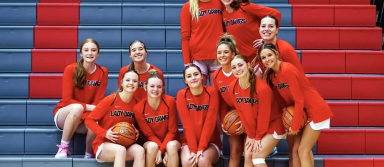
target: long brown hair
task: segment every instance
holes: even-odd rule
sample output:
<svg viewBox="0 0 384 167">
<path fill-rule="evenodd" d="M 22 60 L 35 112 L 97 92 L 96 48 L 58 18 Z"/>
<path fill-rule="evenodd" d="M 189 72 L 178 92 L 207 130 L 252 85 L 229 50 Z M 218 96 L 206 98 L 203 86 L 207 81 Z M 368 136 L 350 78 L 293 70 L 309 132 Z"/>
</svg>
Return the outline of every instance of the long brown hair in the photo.
<svg viewBox="0 0 384 167">
<path fill-rule="evenodd" d="M 86 70 L 83 65 L 84 61 L 84 59 L 82 59 L 77 62 L 76 67 L 73 73 L 73 78 L 74 86 L 79 89 L 83 89 L 85 85 L 86 79 L 86 74 L 87 74 Z M 96 45 L 97 47 L 97 51 L 99 54 L 99 45 L 96 40 L 89 38 L 83 41 L 80 47 L 80 53 L 82 52 L 83 48 L 86 43 L 92 43 Z"/>
<path fill-rule="evenodd" d="M 279 54 L 279 52 L 277 50 L 275 45 L 271 43 L 265 43 L 261 45 L 258 50 L 258 54 L 257 56 L 258 60 L 262 63 L 261 57 L 260 55 L 261 51 L 265 50 L 263 49 L 267 49 L 271 50 L 276 56 L 278 60 Z M 270 75 L 274 72 L 273 69 L 268 68 L 265 72 L 263 78 L 265 82 L 266 80 L 266 82 L 272 89 L 272 84 L 271 80 Z"/>
<path fill-rule="evenodd" d="M 254 72 L 252 68 L 248 68 L 249 73 L 249 77 L 248 80 L 250 83 L 250 98 L 252 99 L 256 89 L 256 77 Z M 236 59 L 241 59 L 247 64 L 249 63 L 246 58 L 246 57 L 241 55 L 237 55 L 233 58 Z M 253 105 L 253 103 L 250 104 Z"/>
<path fill-rule="evenodd" d="M 244 2 L 245 5 L 248 5 L 250 2 L 250 0 L 234 0 L 230 5 L 234 10 L 238 10 Z"/>
</svg>

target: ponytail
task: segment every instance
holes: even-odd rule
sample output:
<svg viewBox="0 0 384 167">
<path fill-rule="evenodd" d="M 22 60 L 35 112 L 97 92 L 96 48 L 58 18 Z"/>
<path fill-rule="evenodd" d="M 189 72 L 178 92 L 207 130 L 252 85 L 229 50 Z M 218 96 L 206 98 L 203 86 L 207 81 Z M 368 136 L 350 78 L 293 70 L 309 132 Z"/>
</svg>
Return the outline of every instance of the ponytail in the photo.
<svg viewBox="0 0 384 167">
<path fill-rule="evenodd" d="M 189 10 L 192 16 L 192 20 L 195 19 L 196 19 L 197 22 L 199 19 L 199 0 L 189 0 L 190 4 L 190 6 Z"/>
<path fill-rule="evenodd" d="M 249 74 L 250 90 L 250 96 L 251 100 L 253 97 L 254 92 L 255 94 L 256 84 L 256 77 L 254 72 L 252 68 L 247 69 L 249 70 Z M 253 106 L 253 103 L 251 103 L 251 106 Z"/>
<path fill-rule="evenodd" d="M 265 72 L 263 78 L 264 81 L 272 88 L 273 88 L 273 85 L 271 81 L 271 76 L 274 71 L 272 69 L 268 68 Z"/>
<path fill-rule="evenodd" d="M 86 79 L 86 72 L 87 74 L 86 70 L 83 65 L 84 59 L 82 59 L 77 62 L 76 67 L 73 73 L 73 78 L 74 86 L 79 89 L 83 89 L 85 85 Z"/>
</svg>

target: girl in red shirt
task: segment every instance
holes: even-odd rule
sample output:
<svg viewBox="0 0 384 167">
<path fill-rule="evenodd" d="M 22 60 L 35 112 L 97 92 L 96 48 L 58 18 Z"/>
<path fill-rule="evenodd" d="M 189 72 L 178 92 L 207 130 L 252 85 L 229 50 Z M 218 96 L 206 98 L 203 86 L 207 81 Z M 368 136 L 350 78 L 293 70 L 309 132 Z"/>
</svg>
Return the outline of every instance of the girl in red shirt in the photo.
<svg viewBox="0 0 384 167">
<path fill-rule="evenodd" d="M 225 25 L 227 32 L 235 37 L 237 44 L 238 44 L 239 54 L 245 56 L 248 62 L 252 62 L 252 59 L 256 57 L 257 49 L 262 43 L 261 37 L 259 33 L 260 19 L 267 15 L 272 15 L 276 17 L 280 22 L 281 18 L 281 14 L 278 10 L 264 6 L 254 4 L 249 1 L 251 0 L 241 0 L 243 1 L 235 0 L 220 0 L 225 5 L 225 9 L 223 12 L 223 21 Z M 261 73 L 257 72 L 258 77 L 263 75 Z"/>
<path fill-rule="evenodd" d="M 278 52 L 280 53 L 279 58 L 281 61 L 288 62 L 294 65 L 300 72 L 304 73 L 304 71 L 295 48 L 292 47 L 292 45 L 285 41 L 277 38 L 277 34 L 279 30 L 278 25 L 279 22 L 277 18 L 271 15 L 268 15 L 261 19 L 259 31 L 264 43 L 270 43 L 274 44 Z M 265 68 L 260 61 L 255 67 L 255 71 L 257 67 L 260 72 L 265 72 Z M 258 59 L 256 56 L 252 62 L 252 65 L 256 63 Z"/>
<path fill-rule="evenodd" d="M 178 122 L 175 99 L 171 96 L 163 94 L 164 88 L 164 84 L 156 69 L 151 69 L 148 74 L 148 78 L 144 87 L 148 95 L 146 99 L 140 101 L 134 108 L 134 112 L 140 129 L 147 139 L 143 146 L 146 152 L 146 167 L 154 167 L 163 161 L 165 166 L 179 167 L 179 159 L 178 152 L 181 146 L 179 139 L 180 137 L 178 129 Z M 164 158 L 161 157 L 164 153 Z"/>
<path fill-rule="evenodd" d="M 217 90 L 213 87 L 209 86 L 204 86 L 202 83 L 202 75 L 198 66 L 192 64 L 186 67 L 183 73 L 184 80 L 187 85 L 187 87 L 177 92 L 177 109 L 184 129 L 182 142 L 181 155 L 181 160 L 182 166 L 189 166 L 193 167 L 198 166 L 212 166 L 220 157 L 222 145 L 219 133 L 216 124 L 219 108 L 219 98 Z"/>
<path fill-rule="evenodd" d="M 114 125 L 120 122 L 127 122 L 133 124 L 135 123 L 135 116 L 133 112 L 133 108 L 137 101 L 134 97 L 134 92 L 137 90 L 139 81 L 139 76 L 137 72 L 133 70 L 129 70 L 122 75 L 123 80 L 119 80 L 122 89 L 104 98 L 89 115 L 85 121 L 86 125 L 97 135 L 92 145 L 98 162 L 114 162 L 114 167 L 125 167 L 125 162 L 128 160 L 133 160 L 133 167 L 145 167 L 145 155 L 144 148 L 135 143 L 127 148 L 121 145 L 115 143 L 119 137 L 118 132 L 113 132 Z M 137 129 L 135 133 L 138 133 Z"/>
<path fill-rule="evenodd" d="M 142 41 L 136 40 L 130 44 L 129 49 L 129 56 L 132 60 L 132 62 L 128 65 L 121 68 L 118 79 L 119 81 L 122 79 L 122 75 L 127 71 L 129 70 L 133 70 L 137 71 L 140 77 L 139 86 L 138 90 L 136 90 L 134 95 L 136 99 L 140 100 L 146 98 L 147 96 L 146 92 L 143 87 L 147 79 L 149 70 L 154 69 L 158 71 L 160 77 L 161 77 L 164 83 L 164 77 L 162 71 L 155 66 L 146 62 L 146 58 L 148 53 L 145 45 Z M 119 82 L 118 84 L 118 88 L 120 88 Z"/>
<path fill-rule="evenodd" d="M 208 76 L 210 79 L 210 83 L 212 83 L 212 73 L 220 67 L 215 61 L 215 52 L 216 54 L 215 45 L 216 41 L 218 40 L 223 33 L 222 14 L 222 5 L 219 0 L 190 0 L 184 4 L 181 10 L 180 17 L 181 32 L 182 50 L 184 64 L 185 66 L 192 63 L 198 66 L 202 70 L 203 76 L 203 84 L 206 85 Z"/>
<path fill-rule="evenodd" d="M 95 135 L 92 131 L 88 130 L 84 124 L 83 121 L 88 115 L 104 97 L 106 91 L 108 79 L 108 69 L 95 63 L 96 60 L 99 55 L 99 45 L 94 39 L 85 39 L 81 45 L 80 50 L 81 51 L 80 56 L 83 58 L 76 63 L 68 65 L 63 72 L 62 98 L 56 106 L 53 113 L 54 117 L 54 121 L 57 128 L 63 131 L 62 135 L 61 144 L 56 146 L 60 147 L 54 158 L 66 158 L 70 153 L 68 149 L 68 146 L 72 137 L 75 132 L 80 133 L 87 133 L 86 142 L 86 149 L 85 158 L 92 158 L 94 157 L 91 144 L 94 139 Z"/>
<path fill-rule="evenodd" d="M 281 113 L 278 105 L 269 86 L 261 79 L 256 77 L 253 70 L 247 61 L 246 57 L 238 55 L 231 61 L 232 73 L 238 78 L 229 85 L 229 90 L 232 102 L 234 105 L 240 117 L 241 123 L 245 128 L 245 132 L 247 136 L 245 143 L 245 166 L 266 166 L 265 159 L 276 146 L 280 139 L 284 139 L 286 135 L 281 119 Z"/>
<path fill-rule="evenodd" d="M 294 135 L 294 139 L 300 142 L 294 142 L 294 147 L 298 148 L 299 161 L 302 167 L 314 166 L 314 160 L 311 150 L 318 138 L 322 129 L 329 128 L 330 126 L 330 119 L 333 115 L 327 103 L 313 87 L 310 83 L 305 75 L 293 65 L 287 62 L 283 62 L 279 60 L 279 53 L 273 44 L 268 43 L 262 45 L 259 49 L 258 53 L 263 64 L 267 69 L 265 75 L 265 79 L 268 84 L 272 86 L 274 91 L 278 94 L 280 98 L 279 102 L 282 107 L 295 106 L 295 115 L 302 115 L 303 112 L 306 112 L 308 116 L 308 124 L 303 128 L 302 133 L 297 133 L 301 130 L 300 123 L 303 121 L 301 116 L 294 116 L 288 135 Z"/>
</svg>

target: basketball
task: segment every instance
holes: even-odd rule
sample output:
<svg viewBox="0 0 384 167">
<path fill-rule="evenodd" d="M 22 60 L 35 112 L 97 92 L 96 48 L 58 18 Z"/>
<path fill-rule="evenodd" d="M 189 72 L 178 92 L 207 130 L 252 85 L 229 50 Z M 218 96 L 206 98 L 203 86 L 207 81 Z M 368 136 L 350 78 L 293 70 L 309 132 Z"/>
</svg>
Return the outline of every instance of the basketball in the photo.
<svg viewBox="0 0 384 167">
<path fill-rule="evenodd" d="M 112 130 L 114 132 L 118 132 L 119 134 L 118 141 L 117 139 L 116 143 L 121 145 L 125 147 L 129 147 L 130 146 L 135 142 L 136 138 L 136 133 L 134 125 L 131 124 L 127 122 L 119 122 L 121 123 L 117 123 Z"/>
<path fill-rule="evenodd" d="M 291 126 L 293 117 L 294 117 L 294 106 L 290 106 L 288 107 L 283 109 L 283 113 L 282 118 L 283 124 L 286 129 L 287 129 L 288 131 Z M 308 118 L 306 113 L 307 112 L 303 111 L 303 116 L 302 114 L 303 119 L 301 123 L 300 129 L 302 129 L 305 125 L 307 121 Z"/>
<path fill-rule="evenodd" d="M 238 114 L 236 110 L 232 110 L 226 114 L 224 118 L 223 125 L 223 129 L 229 133 L 227 134 L 234 135 L 238 135 L 240 134 L 236 134 L 236 129 L 237 129 L 241 126 L 239 125 L 235 125 L 236 123 L 240 121 L 239 115 Z"/>
</svg>

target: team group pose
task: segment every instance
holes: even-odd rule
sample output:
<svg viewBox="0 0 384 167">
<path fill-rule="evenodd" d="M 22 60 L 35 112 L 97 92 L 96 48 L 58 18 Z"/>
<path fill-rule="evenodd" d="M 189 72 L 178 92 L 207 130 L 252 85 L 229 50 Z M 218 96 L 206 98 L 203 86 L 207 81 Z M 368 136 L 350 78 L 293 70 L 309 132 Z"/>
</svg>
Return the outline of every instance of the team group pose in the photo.
<svg viewBox="0 0 384 167">
<path fill-rule="evenodd" d="M 165 94 L 165 82 L 163 72 L 153 65 L 147 62 L 148 53 L 145 44 L 139 40 L 133 41 L 129 46 L 130 64 L 122 67 L 119 74 L 116 92 L 106 96 L 106 90 L 108 82 L 108 69 L 95 63 L 99 55 L 99 44 L 93 39 L 85 39 L 80 47 L 81 60 L 66 67 L 63 73 L 62 98 L 54 110 L 54 122 L 58 129 L 62 130 L 62 138 L 55 158 L 65 158 L 70 154 L 68 147 L 74 133 L 87 133 L 85 158 L 94 158 L 99 162 L 113 162 L 115 167 L 125 167 L 126 161 L 133 161 L 133 167 L 154 167 L 162 163 L 168 167 L 212 167 L 219 159 L 222 154 L 223 144 L 222 134 L 228 134 L 230 153 L 229 167 L 243 166 L 248 167 L 266 167 L 266 158 L 277 153 L 276 146 L 280 140 L 286 139 L 289 147 L 289 167 L 314 167 L 314 157 L 311 149 L 317 141 L 322 129 L 330 128 L 330 118 L 334 115 L 328 105 L 310 83 L 306 76 L 295 49 L 287 42 L 277 37 L 281 20 L 281 13 L 275 9 L 254 4 L 247 0 L 190 0 L 182 7 L 180 15 L 182 52 L 184 66 L 183 77 L 186 87 L 178 91 L 176 97 Z M 240 118 L 233 124 L 237 126 L 234 133 L 230 133 L 224 127 L 226 115 L 236 112 Z M 288 127 L 283 125 L 284 112 L 293 107 L 293 118 Z M 122 125 L 127 126 L 129 130 L 115 130 Z M 178 116 L 184 132 L 180 135 Z M 130 145 L 121 144 L 130 140 Z M 129 136 L 122 137 L 123 132 Z M 240 163 L 244 157 L 244 164 Z"/>
</svg>

